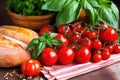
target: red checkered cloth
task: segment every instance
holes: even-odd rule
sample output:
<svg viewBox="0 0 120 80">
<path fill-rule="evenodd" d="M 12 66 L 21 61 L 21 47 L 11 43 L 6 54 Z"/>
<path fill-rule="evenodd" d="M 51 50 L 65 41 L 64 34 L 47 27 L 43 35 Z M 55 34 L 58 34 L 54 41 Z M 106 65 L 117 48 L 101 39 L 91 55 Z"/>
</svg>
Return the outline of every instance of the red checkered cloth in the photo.
<svg viewBox="0 0 120 80">
<path fill-rule="evenodd" d="M 87 62 L 89 63 L 79 64 L 73 63 L 66 65 L 55 65 L 51 67 L 45 66 L 44 65 L 41 71 L 41 73 L 43 73 L 45 77 L 49 80 L 54 80 L 55 79 L 59 80 L 63 80 L 71 78 L 76 76 L 90 72 L 104 67 L 115 63 L 119 61 L 120 61 L 120 54 L 112 54 L 110 58 L 107 60 L 103 60 L 97 63 Z"/>
</svg>

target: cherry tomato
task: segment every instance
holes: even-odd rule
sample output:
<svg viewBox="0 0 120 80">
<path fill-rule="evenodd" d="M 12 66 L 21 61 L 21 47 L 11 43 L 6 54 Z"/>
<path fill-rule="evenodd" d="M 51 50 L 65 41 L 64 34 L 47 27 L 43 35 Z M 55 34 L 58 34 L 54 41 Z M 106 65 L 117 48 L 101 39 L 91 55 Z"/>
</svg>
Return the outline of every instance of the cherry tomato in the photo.
<svg viewBox="0 0 120 80">
<path fill-rule="evenodd" d="M 82 46 L 88 47 L 90 50 L 92 47 L 92 40 L 86 37 L 83 38 L 79 40 L 78 39 L 78 43 Z"/>
<path fill-rule="evenodd" d="M 104 48 L 105 49 L 101 49 L 101 55 L 103 60 L 109 59 L 111 54 L 108 49 Z"/>
<path fill-rule="evenodd" d="M 118 38 L 118 32 L 113 28 L 110 27 L 108 28 L 101 33 L 100 34 L 101 39 L 106 42 L 115 42 Z"/>
<path fill-rule="evenodd" d="M 106 45 L 105 49 L 106 47 L 110 52 L 111 54 L 113 51 L 113 45 Z"/>
<path fill-rule="evenodd" d="M 61 64 L 65 64 L 63 65 L 71 63 L 74 59 L 74 52 L 71 48 L 65 47 L 67 48 L 61 48 L 58 52 L 58 62 Z"/>
<path fill-rule="evenodd" d="M 69 25 L 65 24 L 61 25 L 58 27 L 58 33 L 63 34 L 69 34 L 71 31 L 71 29 Z"/>
<path fill-rule="evenodd" d="M 97 32 L 95 31 L 90 31 L 87 35 L 87 37 L 91 39 L 95 39 L 97 36 Z"/>
<path fill-rule="evenodd" d="M 41 69 L 41 65 L 39 61 L 38 60 L 30 59 L 22 63 L 21 68 L 22 73 L 27 76 L 34 76 L 39 74 Z"/>
<path fill-rule="evenodd" d="M 50 27 L 51 26 L 47 25 L 45 26 L 44 26 L 40 29 L 39 34 L 41 36 L 45 33 L 43 32 L 48 32 L 49 34 L 53 32 L 50 28 Z"/>
<path fill-rule="evenodd" d="M 91 53 L 89 49 L 87 47 L 83 47 L 78 50 L 75 50 L 75 58 L 76 62 L 81 63 L 85 63 L 89 61 L 90 61 L 91 57 Z"/>
<path fill-rule="evenodd" d="M 92 44 L 94 49 L 98 49 L 102 48 L 102 44 L 100 40 L 95 39 L 91 41 L 94 43 Z"/>
<path fill-rule="evenodd" d="M 43 65 L 50 66 L 54 65 L 57 61 L 58 57 L 56 53 L 53 49 L 49 48 L 45 48 L 42 52 L 40 56 L 40 58 L 39 58 Z"/>
<path fill-rule="evenodd" d="M 75 22 L 74 21 L 73 26 L 75 29 L 75 30 L 80 31 L 84 30 L 84 28 L 81 22 Z"/>
<path fill-rule="evenodd" d="M 61 34 L 58 34 L 54 37 L 57 39 L 61 40 L 63 43 L 62 44 L 57 46 L 58 49 L 65 47 L 69 46 L 68 45 L 68 39 L 66 38 Z"/>
<path fill-rule="evenodd" d="M 87 36 L 90 31 L 90 29 L 86 29 L 85 32 L 84 30 L 81 36 L 83 39 L 83 37 L 87 37 Z"/>
<path fill-rule="evenodd" d="M 97 62 L 101 61 L 102 59 L 102 58 L 101 54 L 95 53 L 94 54 L 92 60 L 92 61 L 96 63 Z"/>
<path fill-rule="evenodd" d="M 120 45 L 114 45 L 113 50 L 114 53 L 120 53 Z"/>
<path fill-rule="evenodd" d="M 72 33 L 70 34 L 68 39 L 70 42 L 75 41 L 76 41 L 76 40 L 81 38 L 80 33 L 76 31 L 72 31 L 74 32 L 70 32 Z"/>
</svg>

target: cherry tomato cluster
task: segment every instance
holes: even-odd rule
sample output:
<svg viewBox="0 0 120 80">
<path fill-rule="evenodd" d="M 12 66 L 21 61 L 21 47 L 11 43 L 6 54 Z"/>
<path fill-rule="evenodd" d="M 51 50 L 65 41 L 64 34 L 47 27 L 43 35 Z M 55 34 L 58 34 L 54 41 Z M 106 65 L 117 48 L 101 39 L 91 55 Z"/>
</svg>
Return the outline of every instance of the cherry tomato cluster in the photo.
<svg viewBox="0 0 120 80">
<path fill-rule="evenodd" d="M 51 29 L 51 26 L 47 25 L 40 29 L 39 34 L 41 37 L 46 31 L 50 34 L 54 32 L 58 34 L 53 38 L 63 41 L 61 42 L 63 43 L 57 46 L 50 47 L 46 47 L 41 53 L 39 58 L 38 59 L 38 60 L 31 59 L 26 61 L 23 63 L 22 64 L 21 69 L 23 74 L 28 76 L 32 76 L 36 75 L 40 73 L 41 66 L 40 62 L 41 63 L 46 66 L 52 66 L 56 64 L 56 63 L 64 65 L 72 63 L 73 61 L 79 63 L 85 63 L 90 61 L 93 62 L 100 62 L 98 61 L 109 59 L 111 54 L 116 54 L 120 53 L 120 45 L 118 41 L 118 33 L 114 28 L 110 27 L 103 23 L 100 23 L 94 27 L 92 27 L 85 23 L 77 21 L 70 24 L 64 24 L 59 26 L 55 31 Z"/>
<path fill-rule="evenodd" d="M 64 43 L 58 46 L 55 46 L 56 50 L 54 51 L 53 48 L 50 52 L 49 50 L 46 50 L 46 52 L 43 51 L 40 58 L 42 63 L 45 65 L 49 66 L 53 65 L 57 62 L 61 64 L 68 64 L 74 61 L 78 63 L 83 63 L 91 61 L 92 62 L 100 62 L 98 61 L 109 59 L 111 54 L 116 53 L 120 53 L 120 46 L 117 41 L 118 41 L 118 33 L 114 28 L 110 27 L 103 23 L 100 23 L 94 27 L 92 27 L 82 22 L 76 21 L 70 24 L 66 24 L 60 25 L 57 29 L 57 33 L 58 33 L 56 37 L 55 38 L 59 39 Z M 47 31 L 50 33 L 55 32 L 56 31 L 51 30 L 50 26 L 47 25 L 47 26 L 43 27 L 43 29 L 41 29 L 39 33 L 40 35 Z M 51 51 L 53 51 L 54 55 L 53 57 L 53 55 Z M 51 58 L 55 57 L 55 59 L 53 59 Z M 50 64 L 45 64 L 48 63 Z M 46 29 L 44 28 L 46 27 Z M 46 49 L 48 49 L 47 47 Z M 49 57 L 46 57 L 47 56 Z"/>
</svg>

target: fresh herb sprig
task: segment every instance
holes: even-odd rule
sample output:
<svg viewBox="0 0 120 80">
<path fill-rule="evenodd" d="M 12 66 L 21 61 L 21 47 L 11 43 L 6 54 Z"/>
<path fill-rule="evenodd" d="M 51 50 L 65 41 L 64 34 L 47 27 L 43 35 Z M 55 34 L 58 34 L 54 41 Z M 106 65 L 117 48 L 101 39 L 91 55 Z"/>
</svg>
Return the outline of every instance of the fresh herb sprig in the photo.
<svg viewBox="0 0 120 80">
<path fill-rule="evenodd" d="M 31 57 L 32 55 L 32 58 L 37 59 L 43 50 L 47 47 L 53 47 L 53 45 L 58 45 L 62 44 L 62 41 L 54 38 L 57 34 L 58 33 L 53 33 L 49 34 L 46 32 L 42 35 L 44 36 L 40 36 L 37 38 L 32 39 L 30 43 L 28 45 L 26 49 L 27 50 L 31 49 L 32 47 L 33 49 Z"/>
<path fill-rule="evenodd" d="M 56 11 L 58 12 L 56 20 L 56 22 L 58 26 L 62 24 L 66 24 L 70 23 L 79 18 L 80 14 L 82 9 L 86 11 L 88 16 L 87 20 L 89 20 L 90 25 L 93 26 L 100 22 L 103 22 L 108 25 L 118 30 L 118 25 L 119 15 L 119 11 L 116 5 L 110 0 L 61 0 L 63 1 L 59 0 L 50 0 L 46 2 L 42 7 L 43 10 Z"/>
</svg>

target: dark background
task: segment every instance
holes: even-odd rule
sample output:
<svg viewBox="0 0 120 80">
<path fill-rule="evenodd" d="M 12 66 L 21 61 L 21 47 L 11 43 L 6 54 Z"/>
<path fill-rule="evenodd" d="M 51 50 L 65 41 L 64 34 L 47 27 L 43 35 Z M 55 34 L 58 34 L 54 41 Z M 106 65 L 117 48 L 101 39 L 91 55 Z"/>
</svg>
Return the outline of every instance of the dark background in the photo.
<svg viewBox="0 0 120 80">
<path fill-rule="evenodd" d="M 12 24 L 11 20 L 5 10 L 6 2 L 8 0 L 0 0 L 0 25 L 8 25 Z M 113 1 L 118 7 L 120 10 L 120 1 L 118 0 L 113 0 Z"/>
</svg>

